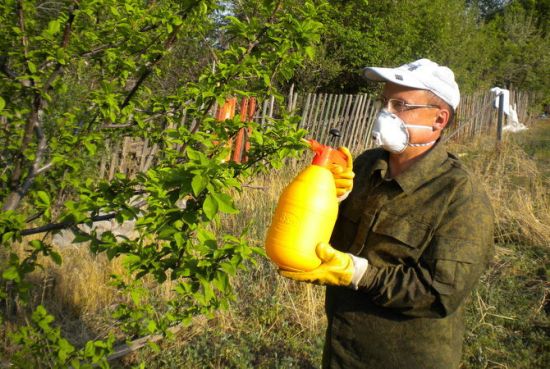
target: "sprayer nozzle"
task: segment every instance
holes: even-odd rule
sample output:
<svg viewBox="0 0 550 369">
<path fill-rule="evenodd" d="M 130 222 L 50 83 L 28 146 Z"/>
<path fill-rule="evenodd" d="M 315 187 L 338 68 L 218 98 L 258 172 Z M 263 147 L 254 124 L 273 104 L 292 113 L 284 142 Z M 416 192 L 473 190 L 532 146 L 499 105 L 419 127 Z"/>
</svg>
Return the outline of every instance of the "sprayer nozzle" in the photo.
<svg viewBox="0 0 550 369">
<path fill-rule="evenodd" d="M 311 149 L 311 150 L 315 152 L 315 156 L 311 164 L 313 164 L 325 167 L 329 167 L 330 165 L 335 164 L 342 166 L 347 166 L 347 157 L 343 153 L 338 150 L 326 145 L 323 145 L 316 141 L 312 139 L 307 140 Z"/>
</svg>

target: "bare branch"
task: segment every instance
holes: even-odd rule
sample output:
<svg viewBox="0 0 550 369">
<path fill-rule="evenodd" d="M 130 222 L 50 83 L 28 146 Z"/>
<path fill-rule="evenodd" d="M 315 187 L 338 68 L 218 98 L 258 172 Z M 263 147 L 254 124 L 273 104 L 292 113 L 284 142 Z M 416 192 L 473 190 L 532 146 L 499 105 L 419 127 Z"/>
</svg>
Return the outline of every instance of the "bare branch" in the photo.
<svg viewBox="0 0 550 369">
<path fill-rule="evenodd" d="M 18 0 L 17 5 L 17 10 L 18 24 L 21 31 L 22 37 L 22 42 L 23 50 L 25 61 L 28 61 L 28 39 L 25 32 L 25 20 L 23 10 L 23 5 L 22 0 Z"/>
<path fill-rule="evenodd" d="M 107 45 L 102 45 L 92 50 L 80 54 L 81 57 L 84 57 L 93 56 L 102 52 L 107 49 L 116 46 L 111 44 L 105 44 Z"/>
<path fill-rule="evenodd" d="M 20 83 L 25 87 L 29 87 L 33 84 L 30 80 L 26 79 L 20 79 L 17 73 L 9 68 L 8 64 L 8 60 L 7 56 L 1 54 L 0 59 L 0 71 L 4 74 L 11 79 L 16 81 Z"/>
<path fill-rule="evenodd" d="M 24 131 L 24 135 L 19 154 L 15 161 L 14 170 L 10 179 L 10 185 L 13 190 L 8 196 L 6 201 L 3 206 L 3 210 L 13 210 L 18 206 L 21 200 L 29 190 L 37 175 L 49 169 L 54 164 L 51 162 L 43 166 L 42 163 L 47 147 L 47 140 L 43 132 L 42 125 L 42 116 L 45 103 L 44 99 L 42 95 L 48 91 L 55 80 L 63 71 L 63 66 L 59 61 L 42 88 L 42 92 L 36 91 L 32 91 L 34 95 L 31 112 L 27 120 Z M 35 158 L 32 164 L 29 168 L 28 173 L 23 182 L 20 183 L 24 165 L 26 161 L 22 153 L 24 152 L 32 141 L 33 132 L 34 130 L 38 143 Z M 22 38 L 23 49 L 28 73 L 31 74 L 28 68 L 28 40 L 25 34 L 25 20 L 21 0 L 19 0 L 17 10 L 19 26 L 23 35 Z M 75 6 L 71 5 L 69 9 L 69 15 L 65 25 L 61 43 L 61 47 L 66 48 L 69 42 L 73 23 Z M 3 59 L 2 70 L 6 69 L 7 60 Z M 31 77 L 30 84 L 34 86 L 34 82 Z"/>
<path fill-rule="evenodd" d="M 3 207 L 3 210 L 14 210 L 19 204 L 21 200 L 28 192 L 39 170 L 44 168 L 40 168 L 47 146 L 47 140 L 42 130 L 41 125 L 37 123 L 34 128 L 35 128 L 36 135 L 39 142 L 34 161 L 30 167 L 23 183 L 17 187 L 17 189 L 11 193 Z"/>
<path fill-rule="evenodd" d="M 84 224 L 91 220 L 92 222 L 96 222 L 114 219 L 118 213 L 114 212 L 107 214 L 93 216 L 88 220 L 80 222 L 67 222 L 53 223 L 42 226 L 37 227 L 23 230 L 19 233 L 23 236 L 26 236 L 36 234 L 43 233 L 55 230 L 58 230 L 70 228 L 80 224 Z M 146 200 L 142 200 L 134 205 L 136 208 L 140 208 L 148 202 Z"/>
<path fill-rule="evenodd" d="M 100 128 L 105 129 L 115 129 L 132 127 L 135 124 L 133 123 L 127 123 L 123 124 L 105 124 Z"/>
<path fill-rule="evenodd" d="M 41 174 L 49 169 L 53 166 L 53 162 L 50 162 L 40 168 L 36 170 L 35 175 Z"/>
<path fill-rule="evenodd" d="M 8 67 L 8 57 L 5 55 L 0 55 L 0 71 L 1 71 L 7 76 L 12 79 L 17 79 L 18 75 Z"/>
<path fill-rule="evenodd" d="M 77 5 L 71 5 L 69 8 L 69 13 L 68 18 L 65 24 L 61 46 L 65 48 L 67 47 L 70 39 L 70 37 L 72 30 L 72 25 L 74 21 L 75 16 L 74 14 L 75 8 L 79 7 L 77 2 L 74 3 Z"/>
<path fill-rule="evenodd" d="M 60 223 L 55 223 L 49 224 L 42 226 L 23 230 L 19 233 L 23 236 L 26 236 L 36 234 L 48 232 L 56 230 L 66 229 L 79 224 L 84 224 L 85 222 L 76 223 L 74 222 L 62 222 Z M 116 217 L 116 213 L 111 213 L 107 214 L 93 217 L 89 218 L 94 222 L 104 221 L 112 219 Z"/>
<path fill-rule="evenodd" d="M 145 80 L 152 72 L 155 65 L 159 63 L 163 56 L 163 54 L 159 54 L 146 66 L 138 80 L 128 94 L 123 102 L 120 106 L 121 109 L 127 106 L 132 98 L 139 89 Z M 170 50 L 177 38 L 177 34 L 181 27 L 181 25 L 175 27 L 168 37 L 164 43 L 164 50 Z"/>
<path fill-rule="evenodd" d="M 74 13 L 75 9 L 75 6 L 71 5 L 69 9 L 68 19 L 65 24 L 62 40 L 60 46 L 66 49 L 69 43 L 72 30 L 72 26 L 75 17 Z M 45 83 L 42 90 L 46 92 L 50 89 L 51 85 L 59 75 L 61 75 L 63 71 L 63 65 L 57 61 L 55 68 L 50 75 Z"/>
</svg>

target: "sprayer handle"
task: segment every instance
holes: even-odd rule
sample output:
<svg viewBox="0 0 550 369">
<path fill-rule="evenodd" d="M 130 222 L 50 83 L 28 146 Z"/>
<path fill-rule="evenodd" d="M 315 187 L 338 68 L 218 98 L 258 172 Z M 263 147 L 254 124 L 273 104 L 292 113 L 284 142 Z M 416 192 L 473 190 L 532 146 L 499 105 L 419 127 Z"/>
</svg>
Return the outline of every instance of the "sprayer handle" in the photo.
<svg viewBox="0 0 550 369">
<path fill-rule="evenodd" d="M 314 151 L 316 154 L 311 164 L 319 165 L 324 167 L 328 167 L 334 164 L 341 166 L 345 169 L 348 165 L 348 159 L 346 155 L 340 151 L 332 147 L 325 145 L 320 144 L 317 140 L 309 139 L 305 141 L 307 141 L 312 151 Z"/>
</svg>

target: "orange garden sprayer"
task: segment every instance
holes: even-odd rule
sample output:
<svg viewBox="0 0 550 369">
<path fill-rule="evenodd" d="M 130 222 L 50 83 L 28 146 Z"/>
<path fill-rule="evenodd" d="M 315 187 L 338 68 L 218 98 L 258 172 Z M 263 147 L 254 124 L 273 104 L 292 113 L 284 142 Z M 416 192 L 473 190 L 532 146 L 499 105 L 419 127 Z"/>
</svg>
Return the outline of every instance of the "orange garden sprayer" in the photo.
<svg viewBox="0 0 550 369">
<path fill-rule="evenodd" d="M 315 252 L 316 245 L 321 242 L 328 242 L 335 224 L 338 212 L 338 205 L 334 178 L 329 168 L 333 165 L 347 166 L 347 157 L 341 152 L 329 146 L 325 146 L 314 140 L 306 140 L 315 155 L 311 165 L 298 174 L 290 184 L 283 190 L 273 217 L 272 223 L 267 233 L 265 246 L 268 257 L 282 269 L 294 271 L 310 271 L 321 264 Z"/>
</svg>

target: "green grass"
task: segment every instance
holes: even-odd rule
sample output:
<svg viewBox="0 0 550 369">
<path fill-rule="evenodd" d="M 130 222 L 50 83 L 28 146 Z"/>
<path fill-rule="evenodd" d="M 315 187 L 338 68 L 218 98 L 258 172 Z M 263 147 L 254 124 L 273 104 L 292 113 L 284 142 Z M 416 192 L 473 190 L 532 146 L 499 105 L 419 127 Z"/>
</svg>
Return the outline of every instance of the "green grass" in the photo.
<svg viewBox="0 0 550 369">
<path fill-rule="evenodd" d="M 472 296 L 467 312 L 467 333 L 465 337 L 465 351 L 463 368 L 547 368 L 550 364 L 550 323 L 548 316 L 550 305 L 548 298 L 548 278 L 550 271 L 547 248 L 524 245 L 502 245 L 497 248 L 497 255 L 492 266 Z"/>
</svg>

